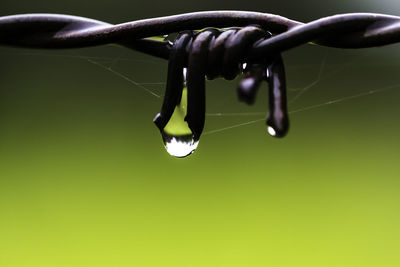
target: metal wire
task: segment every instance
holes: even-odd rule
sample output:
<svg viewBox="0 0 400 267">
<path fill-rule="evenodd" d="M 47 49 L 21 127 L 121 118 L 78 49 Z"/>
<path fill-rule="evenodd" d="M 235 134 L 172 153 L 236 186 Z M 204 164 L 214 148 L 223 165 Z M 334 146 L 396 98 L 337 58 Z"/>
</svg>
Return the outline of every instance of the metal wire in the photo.
<svg viewBox="0 0 400 267">
<path fill-rule="evenodd" d="M 34 48 L 72 48 L 92 46 L 114 43 L 136 47 L 140 51 L 167 59 L 171 48 L 168 42 L 162 42 L 150 40 L 138 40 L 138 39 L 188 30 L 196 30 L 208 27 L 240 27 L 255 24 L 275 35 L 271 38 L 256 44 L 248 50 L 248 56 L 252 58 L 275 52 L 282 52 L 308 42 L 313 42 L 320 45 L 342 48 L 361 48 L 379 46 L 400 42 L 400 17 L 381 14 L 367 13 L 354 13 L 335 15 L 319 19 L 305 24 L 276 15 L 264 13 L 240 11 L 205 11 L 157 18 L 141 20 L 114 25 L 100 21 L 76 16 L 49 14 L 36 14 L 16 15 L 0 17 L 0 44 Z M 146 45 L 155 46 L 148 49 L 142 46 Z"/>
<path fill-rule="evenodd" d="M 263 80 L 269 84 L 269 112 L 267 122 L 270 134 L 276 137 L 282 137 L 288 132 L 289 123 L 286 102 L 285 73 L 282 59 L 280 53 L 303 44 L 309 43 L 338 48 L 363 48 L 379 46 L 400 42 L 400 17 L 381 14 L 365 13 L 340 14 L 315 20 L 308 23 L 303 23 L 276 15 L 264 13 L 239 11 L 207 11 L 141 20 L 114 25 L 100 21 L 76 16 L 49 14 L 31 14 L 0 17 L 0 45 L 51 49 L 87 47 L 114 43 L 161 58 L 169 59 L 169 66 L 166 93 L 161 111 L 154 120 L 161 133 L 181 100 L 184 78 L 183 69 L 187 68 L 188 107 L 185 119 L 193 133 L 194 140 L 198 141 L 204 126 L 205 114 L 205 78 L 211 79 L 222 77 L 229 80 L 234 78 L 240 73 L 244 74 L 238 88 L 239 99 L 249 104 L 253 103 L 257 89 Z M 148 38 L 167 34 L 178 33 L 177 39 L 173 43 L 167 40 L 161 41 Z"/>
</svg>

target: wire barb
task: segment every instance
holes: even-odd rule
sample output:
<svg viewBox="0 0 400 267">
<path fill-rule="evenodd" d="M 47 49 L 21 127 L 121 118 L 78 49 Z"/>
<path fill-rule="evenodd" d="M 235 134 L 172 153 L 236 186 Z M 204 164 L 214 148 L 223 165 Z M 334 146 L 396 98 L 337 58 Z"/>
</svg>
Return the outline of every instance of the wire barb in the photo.
<svg viewBox="0 0 400 267">
<path fill-rule="evenodd" d="M 53 14 L 31 14 L 0 17 L 0 45 L 5 45 L 21 47 L 54 49 L 87 47 L 115 43 L 150 55 L 169 60 L 166 90 L 161 111 L 154 120 L 161 133 L 176 145 L 183 140 L 195 148 L 184 153 L 176 152 L 177 156 L 189 154 L 196 148 L 205 123 L 205 79 L 213 79 L 220 77 L 232 81 L 238 74 L 243 74 L 237 90 L 239 100 L 249 104 L 253 103 L 260 84 L 264 81 L 269 85 L 269 110 L 267 119 L 268 131 L 274 137 L 285 137 L 289 127 L 287 106 L 285 72 L 281 53 L 298 46 L 311 42 L 318 45 L 340 48 L 363 48 L 379 46 L 400 42 L 400 17 L 370 13 L 357 13 L 341 14 L 318 19 L 305 24 L 276 15 L 264 13 L 239 11 L 209 11 L 192 13 L 134 21 L 116 25 L 83 17 Z M 185 129 L 185 139 L 180 139 L 163 132 L 176 111 L 178 107 L 189 129 Z M 153 36 L 167 35 L 172 33 L 179 33 L 174 42 L 149 38 Z"/>
</svg>

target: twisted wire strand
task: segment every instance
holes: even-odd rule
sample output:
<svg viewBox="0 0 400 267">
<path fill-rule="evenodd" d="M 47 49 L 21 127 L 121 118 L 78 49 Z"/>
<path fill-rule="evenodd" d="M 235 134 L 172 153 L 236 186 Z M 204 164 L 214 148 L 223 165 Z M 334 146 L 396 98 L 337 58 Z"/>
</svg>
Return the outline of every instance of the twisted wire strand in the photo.
<svg viewBox="0 0 400 267">
<path fill-rule="evenodd" d="M 308 23 L 303 23 L 272 14 L 240 11 L 211 11 L 190 13 L 172 16 L 141 20 L 115 25 L 92 19 L 74 16 L 50 14 L 31 14 L 0 17 L 0 45 L 47 49 L 74 48 L 111 44 L 118 44 L 154 56 L 169 60 L 167 82 L 162 108 L 154 120 L 162 135 L 166 148 L 183 144 L 187 147 L 182 151 L 170 153 L 178 157 L 186 156 L 193 152 L 197 145 L 204 127 L 205 117 L 205 79 L 213 79 L 221 77 L 232 81 L 239 73 L 243 74 L 237 89 L 239 100 L 252 104 L 260 84 L 266 82 L 269 88 L 269 102 L 267 122 L 269 134 L 275 137 L 285 137 L 289 127 L 289 122 L 287 109 L 285 71 L 281 53 L 297 46 L 311 42 L 319 45 L 340 48 L 364 48 L 385 45 L 400 42 L 400 17 L 369 13 L 353 13 L 336 15 L 315 20 Z M 174 115 L 176 108 L 187 102 L 184 120 L 190 129 L 190 135 L 175 135 L 165 131 L 167 125 Z M 161 41 L 150 37 L 170 34 L 179 33 L 173 43 L 167 40 Z M 187 87 L 187 99 L 182 101 L 184 85 Z"/>
<path fill-rule="evenodd" d="M 275 35 L 269 39 L 254 45 L 249 51 L 248 56 L 252 58 L 274 52 L 282 52 L 305 43 L 312 42 L 325 46 L 343 48 L 362 48 L 386 45 L 400 41 L 400 17 L 381 14 L 367 13 L 353 13 L 336 15 L 314 20 L 306 24 L 280 16 L 266 13 L 239 11 L 207 11 L 140 20 L 114 25 L 100 21 L 77 16 L 50 14 L 34 14 L 16 15 L 0 17 L 0 44 L 36 48 L 74 48 L 116 43 L 128 46 L 146 53 L 167 59 L 171 48 L 168 42 L 164 42 L 149 40 L 138 41 L 143 38 L 188 30 L 196 30 L 207 27 L 240 27 L 255 24 Z"/>
</svg>

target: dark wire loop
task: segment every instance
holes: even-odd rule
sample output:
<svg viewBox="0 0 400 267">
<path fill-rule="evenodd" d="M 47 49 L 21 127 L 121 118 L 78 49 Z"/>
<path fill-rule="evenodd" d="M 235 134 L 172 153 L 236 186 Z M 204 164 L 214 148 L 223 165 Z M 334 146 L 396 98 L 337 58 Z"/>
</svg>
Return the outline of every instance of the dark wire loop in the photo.
<svg viewBox="0 0 400 267">
<path fill-rule="evenodd" d="M 188 101 L 187 114 L 185 119 L 187 122 L 189 127 L 192 131 L 195 141 L 199 140 L 201 134 L 203 130 L 205 121 L 205 77 L 207 64 L 208 50 L 210 43 L 217 31 L 215 30 L 205 30 L 196 36 L 193 42 L 189 53 L 187 73 L 187 83 L 188 93 L 187 97 Z"/>
<path fill-rule="evenodd" d="M 230 29 L 223 32 L 212 42 L 210 46 L 210 50 L 208 56 L 207 78 L 211 80 L 217 78 L 222 72 L 223 61 L 223 57 L 225 49 L 225 43 L 228 38 L 232 35 L 236 33 L 238 31 L 235 29 Z"/>
<path fill-rule="evenodd" d="M 256 94 L 262 82 L 262 81 L 266 80 L 267 70 L 265 65 L 256 64 L 252 64 L 246 63 L 248 64 L 244 70 L 244 75 L 238 86 L 237 91 L 238 96 L 239 100 L 244 102 L 249 105 L 254 104 Z"/>
<path fill-rule="evenodd" d="M 265 31 L 258 26 L 247 26 L 238 31 L 234 34 L 229 36 L 230 37 L 226 40 L 225 47 L 226 51 L 224 52 L 222 75 L 225 79 L 230 80 L 235 78 L 239 72 L 238 64 L 243 61 L 249 48 L 251 47 L 254 42 L 267 35 L 271 37 L 271 33 Z"/>
<path fill-rule="evenodd" d="M 160 113 L 158 113 L 154 119 L 154 122 L 161 132 L 167 124 L 173 113 L 176 105 L 180 103 L 183 87 L 183 69 L 186 64 L 187 56 L 187 50 L 190 45 L 192 41 L 192 33 L 188 31 L 189 32 L 183 32 L 178 35 L 171 49 L 168 67 L 168 75 L 166 87 L 163 104 Z"/>
<path fill-rule="evenodd" d="M 268 73 L 267 81 L 269 85 L 269 111 L 267 121 L 268 131 L 272 136 L 277 137 L 283 137 L 287 134 L 289 127 L 289 123 L 287 107 L 286 90 L 286 83 L 284 66 L 283 61 L 281 55 L 278 54 L 273 57 L 267 69 Z"/>
</svg>

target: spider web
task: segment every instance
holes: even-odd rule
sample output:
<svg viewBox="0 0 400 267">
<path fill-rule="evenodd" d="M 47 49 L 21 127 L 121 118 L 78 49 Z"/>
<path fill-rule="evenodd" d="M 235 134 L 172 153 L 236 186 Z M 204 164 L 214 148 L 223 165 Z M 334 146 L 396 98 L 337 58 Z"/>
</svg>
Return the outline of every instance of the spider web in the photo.
<svg viewBox="0 0 400 267">
<path fill-rule="evenodd" d="M 349 101 L 363 97 L 385 92 L 395 89 L 400 88 L 400 83 L 389 84 L 360 92 L 354 93 L 350 93 L 337 97 L 333 97 L 328 100 L 305 105 L 295 108 L 291 108 L 296 104 L 311 90 L 317 90 L 321 89 L 321 83 L 328 79 L 337 77 L 349 67 L 353 66 L 364 57 L 353 58 L 346 62 L 342 62 L 328 70 L 329 60 L 328 56 L 324 55 L 321 60 L 318 69 L 314 69 L 315 77 L 304 85 L 297 87 L 288 87 L 288 97 L 289 115 L 313 110 L 343 102 Z M 149 97 L 158 99 L 161 106 L 162 96 L 166 82 L 162 80 L 142 82 L 139 79 L 116 69 L 120 62 L 131 62 L 134 64 L 159 64 L 161 60 L 153 59 L 142 59 L 125 57 L 127 52 L 123 52 L 116 56 L 90 56 L 78 54 L 74 52 L 67 54 L 32 52 L 18 52 L 12 54 L 20 56 L 48 57 L 73 58 L 84 61 L 98 67 L 104 71 L 116 76 L 128 82 L 132 88 L 144 91 Z M 206 113 L 206 117 L 213 118 L 223 118 L 228 117 L 247 118 L 244 121 L 227 126 L 211 129 L 206 129 L 202 135 L 210 135 L 261 122 L 266 120 L 267 111 L 245 112 L 220 112 Z M 305 66 L 287 66 L 286 67 L 301 68 Z"/>
</svg>

